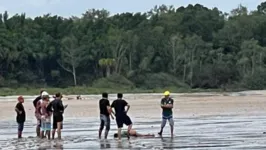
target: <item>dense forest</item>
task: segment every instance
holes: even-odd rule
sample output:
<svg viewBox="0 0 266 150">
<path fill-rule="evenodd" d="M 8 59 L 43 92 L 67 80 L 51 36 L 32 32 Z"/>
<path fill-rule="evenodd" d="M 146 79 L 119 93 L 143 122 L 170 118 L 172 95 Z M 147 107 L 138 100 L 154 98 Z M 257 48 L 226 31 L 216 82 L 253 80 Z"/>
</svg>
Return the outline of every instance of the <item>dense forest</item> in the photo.
<svg viewBox="0 0 266 150">
<path fill-rule="evenodd" d="M 0 15 L 0 87 L 58 87 L 83 86 L 106 88 L 137 88 L 148 89 L 169 87 L 210 89 L 215 88 L 228 88 L 261 89 L 266 88 L 266 2 L 259 4 L 256 10 L 249 12 L 246 7 L 241 5 L 229 13 L 225 13 L 216 8 L 207 8 L 199 4 L 176 8 L 172 6 L 157 6 L 145 13 L 124 13 L 112 15 L 106 10 L 99 10 L 91 9 L 87 11 L 80 17 L 65 18 L 48 14 L 30 19 L 24 14 L 9 16 L 7 11 Z"/>
</svg>

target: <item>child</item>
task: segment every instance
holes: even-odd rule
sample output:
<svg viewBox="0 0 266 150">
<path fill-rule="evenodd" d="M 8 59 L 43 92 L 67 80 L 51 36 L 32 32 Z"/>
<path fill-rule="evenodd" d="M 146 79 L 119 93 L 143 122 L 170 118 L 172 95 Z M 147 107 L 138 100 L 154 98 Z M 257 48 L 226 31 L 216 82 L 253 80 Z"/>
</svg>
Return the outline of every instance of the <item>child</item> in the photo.
<svg viewBox="0 0 266 150">
<path fill-rule="evenodd" d="M 42 96 L 41 109 L 41 131 L 42 129 L 41 134 L 41 138 L 46 137 L 43 135 L 47 135 L 49 140 L 50 140 L 51 123 L 51 114 L 48 110 L 47 112 L 47 107 L 49 103 L 49 95 L 44 95 Z"/>
<path fill-rule="evenodd" d="M 24 98 L 21 96 L 18 97 L 18 102 L 15 108 L 15 110 L 17 113 L 16 122 L 17 120 L 18 126 L 18 138 L 22 138 L 22 134 L 24 126 L 24 123 L 26 119 L 26 115 L 23 104 L 24 102 Z"/>
</svg>

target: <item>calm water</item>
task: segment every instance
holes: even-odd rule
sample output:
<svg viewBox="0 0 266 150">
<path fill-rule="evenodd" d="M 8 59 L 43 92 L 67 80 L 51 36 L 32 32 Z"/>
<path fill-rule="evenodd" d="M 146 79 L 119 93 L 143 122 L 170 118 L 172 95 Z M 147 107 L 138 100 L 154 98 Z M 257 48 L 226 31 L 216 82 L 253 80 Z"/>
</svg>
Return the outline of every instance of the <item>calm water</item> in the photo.
<svg viewBox="0 0 266 150">
<path fill-rule="evenodd" d="M 116 130 L 115 122 L 113 120 L 112 123 L 111 130 L 109 134 L 108 140 L 98 140 L 97 137 L 98 127 L 99 123 L 98 118 L 80 118 L 76 119 L 72 118 L 65 118 L 63 134 L 62 132 L 63 140 L 61 141 L 52 141 L 42 140 L 35 138 L 35 127 L 32 120 L 26 121 L 24 132 L 24 138 L 19 140 L 15 138 L 16 136 L 16 124 L 13 120 L 7 121 L 0 121 L 0 145 L 2 150 L 21 149 L 68 149 L 91 149 L 95 150 L 100 149 L 136 149 L 140 150 L 145 149 L 189 149 L 204 150 L 209 149 L 214 150 L 223 149 L 228 150 L 259 149 L 263 150 L 266 149 L 266 134 L 262 133 L 266 130 L 266 117 L 262 116 L 251 116 L 247 117 L 243 116 L 205 116 L 207 117 L 191 118 L 181 118 L 175 119 L 175 136 L 172 140 L 170 137 L 170 130 L 168 125 L 166 126 L 163 137 L 147 138 L 131 138 L 130 143 L 126 138 L 119 142 L 112 137 Z M 140 133 L 157 133 L 160 127 L 160 118 L 147 119 L 143 118 L 132 118 L 134 124 L 134 128 Z"/>
</svg>

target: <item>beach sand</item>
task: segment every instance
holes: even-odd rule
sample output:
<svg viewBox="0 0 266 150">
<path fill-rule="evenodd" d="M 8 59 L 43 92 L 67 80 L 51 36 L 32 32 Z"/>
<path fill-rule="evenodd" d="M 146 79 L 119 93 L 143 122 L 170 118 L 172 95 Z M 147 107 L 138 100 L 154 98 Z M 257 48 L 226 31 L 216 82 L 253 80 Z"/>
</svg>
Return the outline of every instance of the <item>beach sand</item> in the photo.
<svg viewBox="0 0 266 150">
<path fill-rule="evenodd" d="M 36 121 L 34 117 L 34 110 L 32 102 L 35 96 L 25 96 L 26 100 L 24 104 L 27 116 L 24 131 L 24 139 L 16 140 L 16 127 L 14 107 L 16 104 L 16 97 L 1 97 L 0 106 L 0 146 L 4 149 L 87 149 L 100 149 L 104 148 L 111 149 L 202 149 L 266 149 L 266 137 L 263 133 L 265 130 L 266 121 L 265 117 L 266 95 L 266 91 L 248 91 L 237 93 L 205 93 L 183 94 L 171 94 L 174 100 L 175 136 L 172 140 L 170 137 L 170 130 L 168 124 L 165 128 L 163 138 L 160 137 L 144 139 L 138 138 L 132 138 L 129 144 L 128 140 L 124 139 L 120 142 L 116 141 L 112 136 L 117 131 L 114 119 L 111 124 L 111 130 L 109 134 L 109 140 L 98 140 L 97 135 L 99 123 L 99 119 L 98 100 L 101 95 L 86 95 L 82 96 L 83 100 L 67 100 L 74 96 L 65 96 L 63 103 L 69 105 L 64 115 L 64 129 L 62 134 L 63 140 L 48 141 L 35 138 L 35 127 Z M 133 122 L 133 128 L 142 133 L 151 133 L 156 134 L 160 128 L 161 114 L 160 101 L 162 94 L 125 94 L 124 97 L 131 106 L 128 114 L 131 118 Z M 110 102 L 115 99 L 115 95 L 110 95 Z"/>
</svg>

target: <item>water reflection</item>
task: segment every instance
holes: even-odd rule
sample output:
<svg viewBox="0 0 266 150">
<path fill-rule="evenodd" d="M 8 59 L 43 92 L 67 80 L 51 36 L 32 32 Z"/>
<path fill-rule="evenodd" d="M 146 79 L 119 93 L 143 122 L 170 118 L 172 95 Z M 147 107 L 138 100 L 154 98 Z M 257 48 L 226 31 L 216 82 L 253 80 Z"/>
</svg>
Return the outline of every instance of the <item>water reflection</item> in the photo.
<svg viewBox="0 0 266 150">
<path fill-rule="evenodd" d="M 167 137 L 162 137 L 161 135 L 160 139 L 161 137 L 161 141 L 162 143 L 163 149 L 175 149 L 174 145 L 173 147 L 174 139 L 175 138 L 169 137 L 171 138 Z"/>
<path fill-rule="evenodd" d="M 100 148 L 102 149 L 111 148 L 111 145 L 109 140 L 102 140 L 104 141 L 100 141 Z"/>
</svg>

